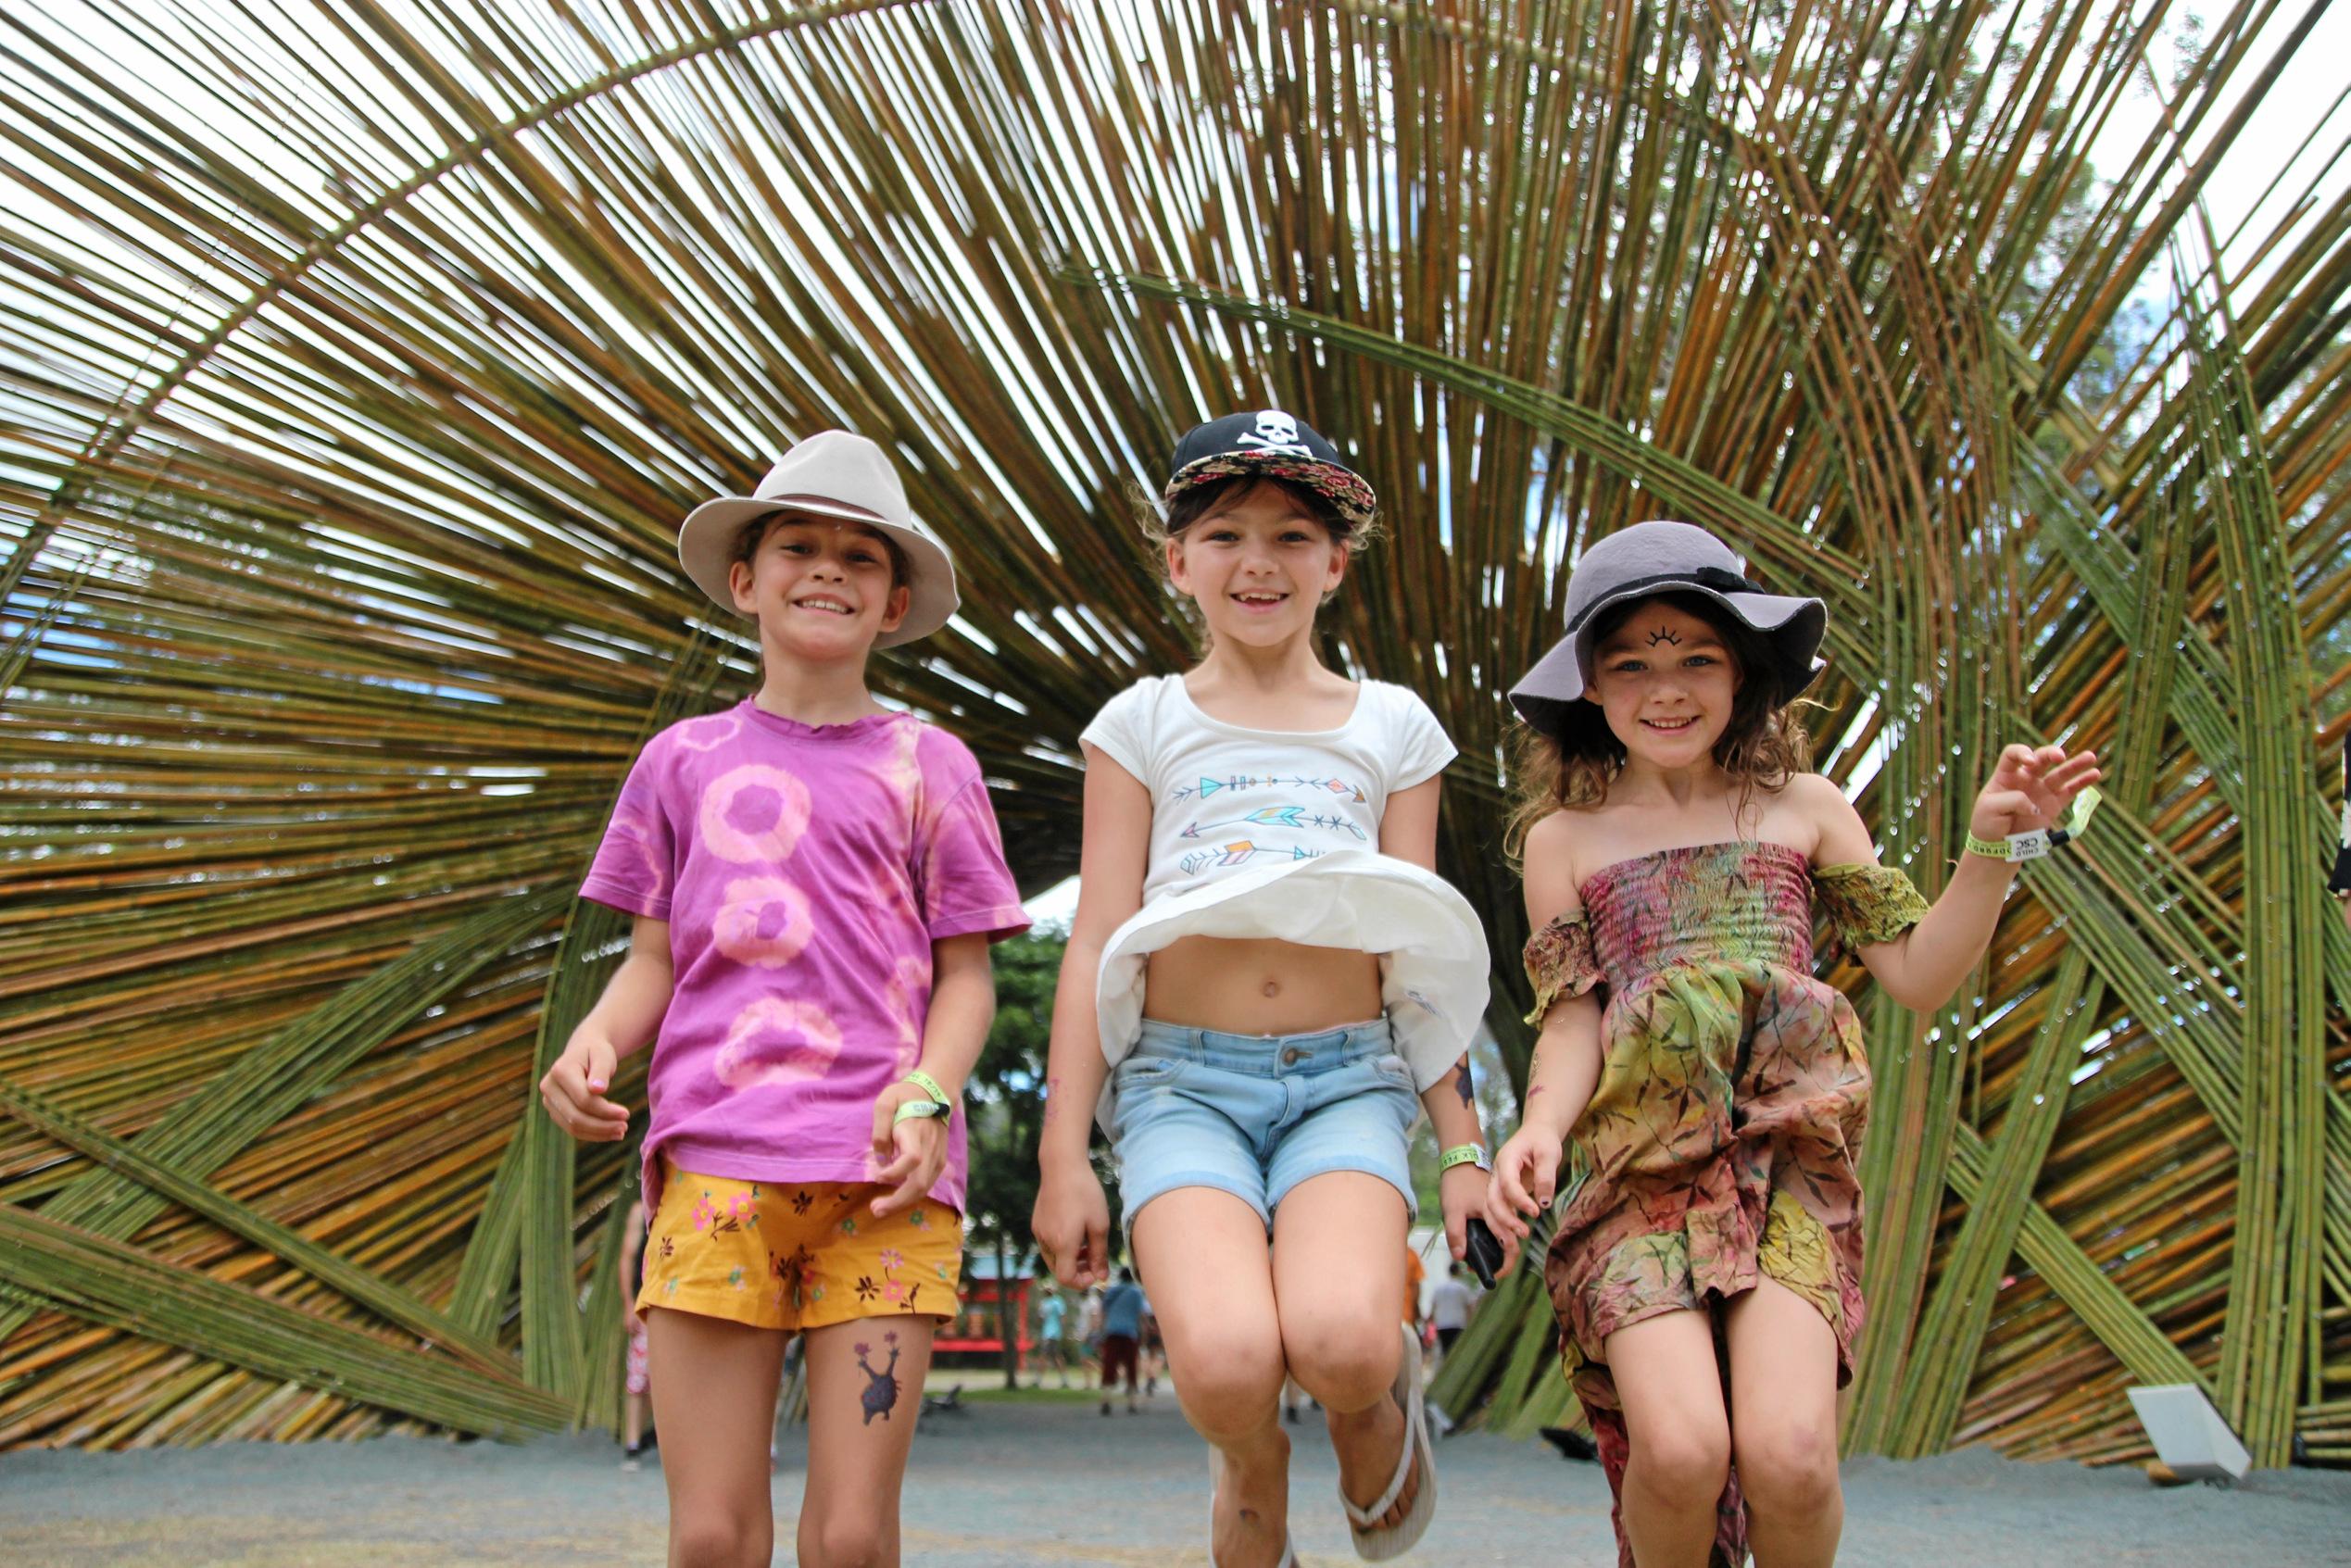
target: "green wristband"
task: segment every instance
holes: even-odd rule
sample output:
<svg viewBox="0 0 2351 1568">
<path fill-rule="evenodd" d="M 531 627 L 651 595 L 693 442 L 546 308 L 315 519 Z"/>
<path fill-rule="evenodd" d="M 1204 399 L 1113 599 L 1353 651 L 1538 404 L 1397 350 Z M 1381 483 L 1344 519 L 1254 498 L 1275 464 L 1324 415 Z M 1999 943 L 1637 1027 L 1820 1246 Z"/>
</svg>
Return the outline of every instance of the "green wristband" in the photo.
<svg viewBox="0 0 2351 1568">
<path fill-rule="evenodd" d="M 943 1117 L 949 1114 L 949 1108 L 937 1101 L 924 1099 L 902 1102 L 895 1110 L 892 1120 L 893 1126 L 911 1120 Z"/>
<path fill-rule="evenodd" d="M 1490 1171 L 1490 1165 L 1482 1146 L 1474 1144 L 1465 1144 L 1449 1148 L 1441 1152 L 1439 1158 L 1440 1175 L 1456 1166 L 1464 1164 L 1474 1164 L 1481 1170 Z"/>
<path fill-rule="evenodd" d="M 2064 822 L 2049 829 L 2009 834 L 2004 840 L 1988 841 L 1968 832 L 1965 841 L 1966 851 L 1984 858 L 2018 862 L 2044 857 L 2082 832 L 2100 800 L 2099 790 L 2087 787 L 2076 797 Z"/>
<path fill-rule="evenodd" d="M 951 1108 L 953 1103 L 935 1079 L 918 1067 L 907 1073 L 901 1081 L 911 1084 L 922 1089 L 933 1103 L 941 1107 Z"/>
</svg>

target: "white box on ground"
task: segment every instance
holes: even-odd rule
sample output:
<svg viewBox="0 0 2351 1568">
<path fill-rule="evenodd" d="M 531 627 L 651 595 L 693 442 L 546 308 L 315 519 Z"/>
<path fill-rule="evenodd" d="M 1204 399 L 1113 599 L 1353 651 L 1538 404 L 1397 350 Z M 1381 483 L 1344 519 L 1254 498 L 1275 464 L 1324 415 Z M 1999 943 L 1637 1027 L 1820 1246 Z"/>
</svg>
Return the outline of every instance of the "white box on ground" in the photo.
<svg viewBox="0 0 2351 1568">
<path fill-rule="evenodd" d="M 2200 1387 L 2190 1384 L 2130 1387 L 2126 1391 L 2139 1420 L 2150 1437 L 2162 1462 L 2182 1478 L 2235 1481 L 2250 1469 L 2250 1456 Z"/>
</svg>

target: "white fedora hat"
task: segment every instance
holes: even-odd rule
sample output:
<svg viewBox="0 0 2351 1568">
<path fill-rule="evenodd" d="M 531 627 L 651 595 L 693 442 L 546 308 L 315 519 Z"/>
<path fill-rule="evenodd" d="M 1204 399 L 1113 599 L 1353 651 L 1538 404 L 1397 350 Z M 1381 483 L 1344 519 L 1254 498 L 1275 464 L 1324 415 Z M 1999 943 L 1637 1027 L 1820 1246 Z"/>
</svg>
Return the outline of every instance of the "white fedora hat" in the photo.
<svg viewBox="0 0 2351 1568">
<path fill-rule="evenodd" d="M 849 521 L 871 527 L 901 546 L 909 566 L 910 605 L 899 628 L 875 638 L 875 646 L 896 646 L 924 637 L 942 627 L 960 605 L 951 558 L 944 546 L 910 511 L 902 484 L 884 449 L 874 441 L 847 432 L 826 430 L 797 444 L 770 470 L 750 496 L 723 496 L 697 506 L 681 526 L 676 548 L 683 570 L 710 599 L 728 611 L 735 608 L 729 584 L 729 568 L 743 528 L 767 517 L 785 512 Z"/>
</svg>

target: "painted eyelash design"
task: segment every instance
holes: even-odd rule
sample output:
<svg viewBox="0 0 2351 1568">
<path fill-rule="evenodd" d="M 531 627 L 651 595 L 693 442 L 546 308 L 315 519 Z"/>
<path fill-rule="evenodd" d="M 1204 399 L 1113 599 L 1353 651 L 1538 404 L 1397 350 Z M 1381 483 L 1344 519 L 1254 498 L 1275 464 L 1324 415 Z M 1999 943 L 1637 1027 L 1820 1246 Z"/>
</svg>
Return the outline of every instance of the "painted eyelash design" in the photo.
<svg viewBox="0 0 2351 1568">
<path fill-rule="evenodd" d="M 1648 646 L 1654 647 L 1662 642 L 1677 646 L 1681 646 L 1682 640 L 1679 635 L 1667 629 L 1659 629 L 1649 634 Z"/>
</svg>

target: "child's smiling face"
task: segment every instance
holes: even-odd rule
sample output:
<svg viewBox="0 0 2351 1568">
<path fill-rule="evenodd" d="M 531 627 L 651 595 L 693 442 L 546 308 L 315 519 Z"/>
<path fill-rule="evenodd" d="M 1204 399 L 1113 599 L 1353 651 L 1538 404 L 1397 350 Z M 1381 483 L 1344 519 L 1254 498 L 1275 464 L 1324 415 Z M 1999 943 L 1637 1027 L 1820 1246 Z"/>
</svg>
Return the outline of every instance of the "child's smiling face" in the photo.
<svg viewBox="0 0 2351 1568">
<path fill-rule="evenodd" d="M 766 530 L 747 559 L 737 559 L 730 568 L 729 583 L 737 609 L 759 620 L 763 644 L 813 662 L 824 662 L 865 655 L 877 637 L 899 627 L 907 613 L 911 592 L 904 583 L 897 583 L 889 546 L 877 531 L 851 521 L 787 515 L 756 525 Z"/>
<path fill-rule="evenodd" d="M 1263 481 L 1235 494 L 1190 523 L 1167 544 L 1168 574 L 1176 588 L 1197 601 L 1212 634 L 1256 646 L 1272 646 L 1310 629 L 1321 601 L 1343 578 L 1347 558 L 1346 545 L 1282 485 Z"/>
<path fill-rule="evenodd" d="M 1662 599 L 1642 601 L 1594 647 L 1586 698 L 1597 703 L 1629 757 L 1661 769 L 1688 768 L 1709 759 L 1732 720 L 1739 682 L 1738 664 L 1720 633 L 1705 620 Z"/>
</svg>

